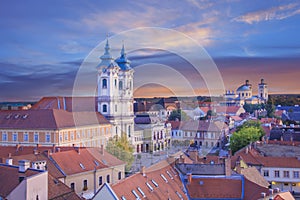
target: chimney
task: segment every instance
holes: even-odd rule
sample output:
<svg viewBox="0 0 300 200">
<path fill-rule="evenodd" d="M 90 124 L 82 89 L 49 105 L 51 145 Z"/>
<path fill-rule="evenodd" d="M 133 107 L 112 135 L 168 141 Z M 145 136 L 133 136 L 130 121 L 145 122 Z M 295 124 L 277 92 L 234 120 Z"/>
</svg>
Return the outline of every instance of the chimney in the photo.
<svg viewBox="0 0 300 200">
<path fill-rule="evenodd" d="M 20 144 L 17 144 L 16 147 L 16 152 L 18 152 L 20 147 Z"/>
<path fill-rule="evenodd" d="M 270 196 L 273 195 L 274 192 L 273 189 L 269 189 L 269 194 Z"/>
<path fill-rule="evenodd" d="M 47 156 L 49 159 L 51 154 L 52 156 L 51 150 L 49 148 L 47 151 Z"/>
<path fill-rule="evenodd" d="M 185 163 L 185 159 L 184 159 L 183 155 L 180 155 L 178 162 L 180 164 L 181 163 Z"/>
<path fill-rule="evenodd" d="M 58 146 L 57 151 L 58 152 L 60 152 L 60 148 Z"/>
<path fill-rule="evenodd" d="M 194 150 L 190 151 L 189 155 L 190 153 L 190 157 L 196 164 L 198 161 L 198 151 L 197 150 Z"/>
<path fill-rule="evenodd" d="M 11 158 L 7 158 L 6 161 L 7 166 L 8 165 L 12 165 L 13 163 L 13 159 Z"/>
<path fill-rule="evenodd" d="M 187 173 L 187 179 L 189 185 L 192 181 L 192 173 Z"/>
<path fill-rule="evenodd" d="M 145 170 L 146 172 L 146 167 L 144 166 L 142 166 L 140 171 L 143 176 L 145 177 L 146 175 Z"/>
<path fill-rule="evenodd" d="M 249 148 L 250 147 L 246 146 L 245 151 L 246 154 L 248 154 L 249 150 Z"/>
<path fill-rule="evenodd" d="M 11 158 L 11 153 L 9 153 L 8 156 L 8 158 Z"/>
<path fill-rule="evenodd" d="M 239 174 L 241 174 L 241 166 L 240 161 L 236 161 L 236 172 Z"/>
<path fill-rule="evenodd" d="M 21 173 L 25 173 L 26 171 L 30 166 L 30 161 L 26 160 L 20 160 L 18 161 L 19 165 L 19 172 Z"/>
<path fill-rule="evenodd" d="M 103 144 L 101 144 L 100 149 L 101 156 L 102 155 L 104 155 L 104 148 Z"/>
<path fill-rule="evenodd" d="M 53 144 L 53 148 L 52 152 L 55 153 L 56 151 L 55 144 Z"/>
<path fill-rule="evenodd" d="M 231 159 L 229 158 L 225 158 L 225 176 L 231 176 L 231 171 L 232 173 L 231 168 Z"/>
<path fill-rule="evenodd" d="M 65 97 L 63 97 L 63 105 L 65 111 L 66 109 L 66 104 Z"/>
<path fill-rule="evenodd" d="M 266 197 L 266 193 L 262 192 L 261 195 L 262 198 L 265 198 Z"/>
</svg>

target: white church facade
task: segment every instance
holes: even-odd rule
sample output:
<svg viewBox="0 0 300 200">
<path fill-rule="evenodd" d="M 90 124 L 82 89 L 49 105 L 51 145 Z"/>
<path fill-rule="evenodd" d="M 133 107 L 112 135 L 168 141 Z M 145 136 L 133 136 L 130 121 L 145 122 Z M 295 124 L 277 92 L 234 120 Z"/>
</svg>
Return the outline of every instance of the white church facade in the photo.
<svg viewBox="0 0 300 200">
<path fill-rule="evenodd" d="M 253 85 L 248 82 L 250 81 L 246 79 L 245 84 L 243 84 L 237 88 L 236 92 L 228 90 L 224 95 L 225 103 L 227 106 L 234 105 L 239 105 L 241 106 L 245 104 L 245 103 L 250 104 L 254 104 L 267 103 L 268 99 L 268 88 L 267 83 L 264 82 L 264 79 L 261 79 L 261 81 L 258 85 L 258 93 L 257 95 L 253 95 L 252 86 Z"/>
<path fill-rule="evenodd" d="M 120 57 L 115 60 L 111 54 L 109 42 L 107 38 L 104 54 L 100 57 L 101 61 L 97 68 L 97 89 L 98 95 L 97 97 L 98 111 L 108 119 L 112 125 L 112 136 L 116 136 L 120 137 L 122 134 L 126 134 L 129 140 L 133 141 L 134 125 L 133 98 L 133 82 L 134 70 L 130 66 L 130 62 L 127 58 L 124 46 L 124 44 L 122 48 Z"/>
</svg>

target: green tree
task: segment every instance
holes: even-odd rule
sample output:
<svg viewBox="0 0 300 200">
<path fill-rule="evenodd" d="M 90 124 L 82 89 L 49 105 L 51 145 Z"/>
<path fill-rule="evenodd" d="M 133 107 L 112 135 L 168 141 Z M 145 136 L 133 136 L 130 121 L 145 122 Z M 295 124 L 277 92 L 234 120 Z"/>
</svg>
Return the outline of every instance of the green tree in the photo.
<svg viewBox="0 0 300 200">
<path fill-rule="evenodd" d="M 172 111 L 168 118 L 169 121 L 174 121 L 178 120 L 181 121 L 185 121 L 189 119 L 189 118 L 185 112 L 180 109 L 179 109 Z"/>
<path fill-rule="evenodd" d="M 131 166 L 134 161 L 133 150 L 133 148 L 128 141 L 126 134 L 122 134 L 122 136 L 118 138 L 115 137 L 110 139 L 107 144 L 106 149 L 109 153 L 115 156 L 119 159 L 125 162 L 126 162 L 125 169 L 126 172 L 130 171 Z"/>
<path fill-rule="evenodd" d="M 253 142 L 257 141 L 261 139 L 261 137 L 265 135 L 265 133 L 262 127 L 261 128 L 261 123 L 258 121 L 248 121 L 243 124 L 243 125 L 238 127 L 237 129 L 230 138 L 230 148 L 233 154 L 240 149 L 246 146 L 251 142 Z"/>
</svg>

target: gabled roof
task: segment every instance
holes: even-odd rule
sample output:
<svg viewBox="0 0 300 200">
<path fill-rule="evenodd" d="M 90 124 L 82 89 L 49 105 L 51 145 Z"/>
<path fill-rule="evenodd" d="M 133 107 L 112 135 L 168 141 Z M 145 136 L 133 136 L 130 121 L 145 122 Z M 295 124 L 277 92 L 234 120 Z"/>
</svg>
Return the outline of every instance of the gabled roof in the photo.
<svg viewBox="0 0 300 200">
<path fill-rule="evenodd" d="M 246 178 L 250 181 L 257 184 L 258 185 L 265 188 L 269 188 L 268 187 L 270 184 L 264 179 L 258 170 L 254 167 L 249 167 L 247 168 L 242 168 L 241 170 L 241 174 L 245 176 L 245 178 Z"/>
<path fill-rule="evenodd" d="M 224 178 L 219 178 L 199 177 L 193 177 L 191 181 L 191 182 L 185 184 L 188 193 L 191 199 L 241 199 L 242 195 L 242 180 L 240 179 Z"/>
<path fill-rule="evenodd" d="M 3 164 L 0 163 L 0 197 L 3 197 L 4 199 L 20 184 L 19 177 L 19 170 L 18 166 L 15 166 Z M 27 169 L 25 173 L 21 174 L 26 177 L 30 177 L 37 174 L 41 173 L 43 171 L 38 170 L 30 169 L 31 168 Z"/>
<path fill-rule="evenodd" d="M 153 200 L 168 199 L 168 198 L 173 199 L 180 199 L 180 197 L 187 199 L 186 195 L 182 191 L 182 184 L 178 174 L 170 164 L 162 168 L 153 169 L 147 172 L 147 169 L 144 177 L 142 173 L 138 173 L 126 178 L 118 183 L 111 186 L 116 195 L 117 195 L 120 200 L 122 196 L 129 200 L 133 199 L 137 199 L 134 193 L 136 193 L 141 200 L 145 196 L 144 198 Z"/>
<path fill-rule="evenodd" d="M 62 173 L 66 175 L 70 175 L 94 170 L 108 167 L 108 165 L 103 163 L 105 162 L 104 161 L 94 157 L 86 148 L 78 148 L 78 151 L 74 150 L 67 151 L 54 153 L 50 156 L 62 172 Z"/>
<path fill-rule="evenodd" d="M 80 126 L 94 125 L 103 124 L 110 124 L 104 116 L 97 112 L 69 112 L 64 110 L 50 109 L 42 109 L 40 110 L 29 110 L 11 111 L 13 110 L 5 111 L 0 111 L 0 129 L 25 129 L 54 130 L 64 128 Z"/>
<path fill-rule="evenodd" d="M 219 132 L 224 129 L 228 128 L 228 126 L 223 122 L 218 121 L 214 121 L 196 120 L 190 120 L 192 121 L 187 121 L 182 123 L 181 129 L 184 130 L 201 131 L 212 131 Z"/>
</svg>

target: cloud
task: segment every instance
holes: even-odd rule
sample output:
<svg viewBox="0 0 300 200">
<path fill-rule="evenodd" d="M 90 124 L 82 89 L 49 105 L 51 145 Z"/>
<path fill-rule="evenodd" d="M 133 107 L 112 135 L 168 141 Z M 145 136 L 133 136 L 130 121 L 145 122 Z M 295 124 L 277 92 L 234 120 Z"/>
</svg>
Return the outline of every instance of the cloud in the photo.
<svg viewBox="0 0 300 200">
<path fill-rule="evenodd" d="M 187 2 L 196 7 L 202 10 L 205 9 L 210 8 L 214 6 L 214 2 L 213 2 L 209 0 L 187 0 Z"/>
<path fill-rule="evenodd" d="M 262 21 L 281 20 L 291 17 L 295 15 L 300 14 L 300 5 L 297 3 L 290 3 L 292 4 L 283 5 L 275 7 L 269 8 L 271 9 L 257 11 L 255 12 L 251 12 L 241 16 L 234 18 L 232 21 L 242 22 L 250 24 L 257 23 Z"/>
</svg>

